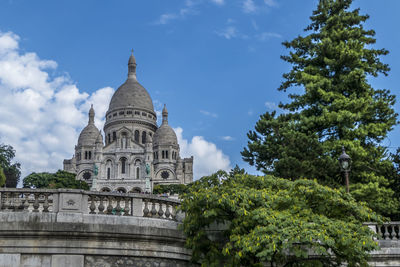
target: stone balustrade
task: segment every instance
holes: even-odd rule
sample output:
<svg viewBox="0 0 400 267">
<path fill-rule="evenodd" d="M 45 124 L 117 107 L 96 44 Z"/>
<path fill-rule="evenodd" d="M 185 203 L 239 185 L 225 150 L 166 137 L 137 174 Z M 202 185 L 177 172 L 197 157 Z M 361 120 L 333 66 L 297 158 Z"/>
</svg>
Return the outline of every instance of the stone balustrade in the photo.
<svg viewBox="0 0 400 267">
<path fill-rule="evenodd" d="M 160 197 L 153 195 L 130 193 L 126 194 L 122 193 L 96 192 L 80 190 L 62 189 L 13 189 L 6 189 L 2 188 L 0 191 L 0 212 L 21 212 L 60 213 L 71 213 L 94 214 L 116 216 L 125 216 L 148 217 L 169 220 L 177 220 L 177 208 L 180 202 L 179 200 Z"/>
<path fill-rule="evenodd" d="M 394 221 L 390 221 L 392 222 L 388 222 L 381 224 L 383 225 L 379 225 L 375 223 L 366 223 L 364 224 L 368 225 L 371 230 L 377 234 L 378 238 L 379 241 L 386 240 L 396 241 L 400 240 L 400 222 Z"/>
</svg>

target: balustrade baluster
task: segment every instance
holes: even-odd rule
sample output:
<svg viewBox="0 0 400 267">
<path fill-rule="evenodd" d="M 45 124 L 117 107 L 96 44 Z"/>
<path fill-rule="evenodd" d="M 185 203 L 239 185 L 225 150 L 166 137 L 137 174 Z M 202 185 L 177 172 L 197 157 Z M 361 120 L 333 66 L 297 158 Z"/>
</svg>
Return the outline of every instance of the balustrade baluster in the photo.
<svg viewBox="0 0 400 267">
<path fill-rule="evenodd" d="M 377 230 L 378 239 L 383 239 L 383 236 L 381 228 L 383 226 L 380 225 L 378 225 L 376 226 Z"/>
<path fill-rule="evenodd" d="M 113 210 L 113 203 L 112 205 L 113 198 L 109 196 L 107 198 L 108 204 L 107 209 L 106 213 L 107 211 L 107 214 L 112 214 Z"/>
<path fill-rule="evenodd" d="M 157 215 L 157 211 L 155 207 L 156 205 L 155 200 L 151 200 L 152 204 L 151 217 L 155 217 Z"/>
<path fill-rule="evenodd" d="M 18 194 L 14 192 L 10 194 L 12 195 L 11 196 L 9 204 L 9 209 L 13 211 L 15 211 L 18 206 L 17 202 L 18 200 L 17 201 L 18 197 Z"/>
<path fill-rule="evenodd" d="M 13 194 L 12 192 L 12 205 L 11 209 L 14 211 L 17 211 L 20 205 L 19 193 L 18 192 L 14 192 Z"/>
<path fill-rule="evenodd" d="M 145 206 L 143 210 L 143 215 L 144 217 L 148 217 L 150 216 L 149 212 L 150 213 L 148 206 L 148 199 L 144 199 Z"/>
<path fill-rule="evenodd" d="M 24 209 L 24 204 L 25 200 L 24 197 L 24 193 L 18 193 L 17 195 L 19 200 L 18 203 L 19 205 L 15 208 L 19 211 L 23 211 Z"/>
<path fill-rule="evenodd" d="M 2 209 L 6 210 L 8 207 L 8 195 L 9 193 L 7 192 L 5 193 L 3 193 L 2 196 L 3 199 L 1 200 L 3 201 L 2 205 Z"/>
<path fill-rule="evenodd" d="M 165 218 L 168 219 L 170 219 L 171 214 L 169 208 L 170 206 L 168 202 L 165 203 L 166 205 Z"/>
<path fill-rule="evenodd" d="M 125 198 L 124 214 L 124 216 L 130 216 L 130 210 L 129 206 L 130 204 L 130 198 L 126 197 L 128 198 Z"/>
<path fill-rule="evenodd" d="M 160 201 L 158 202 L 159 204 L 158 217 L 161 218 L 162 218 L 164 214 L 163 207 L 163 201 Z"/>
<path fill-rule="evenodd" d="M 171 216 L 173 221 L 174 220 L 175 222 L 176 218 L 176 212 L 177 214 L 176 208 L 176 204 L 174 203 L 171 205 L 172 209 Z"/>
<path fill-rule="evenodd" d="M 29 201 L 30 193 L 24 193 L 24 197 L 23 208 L 24 212 L 25 210 L 28 211 L 29 211 L 29 207 L 30 205 Z"/>
<path fill-rule="evenodd" d="M 116 213 L 116 215 L 121 215 L 121 209 L 120 202 L 121 198 L 119 197 L 116 198 L 117 202 L 117 205 L 115 209 Z"/>
<path fill-rule="evenodd" d="M 39 193 L 34 193 L 34 199 L 33 208 L 33 212 L 39 212 Z"/>
<path fill-rule="evenodd" d="M 90 195 L 90 202 L 91 202 L 89 207 L 90 211 L 89 214 L 96 214 L 95 209 L 96 211 L 96 203 L 95 205 L 96 197 L 94 195 Z"/>
<path fill-rule="evenodd" d="M 104 197 L 102 196 L 98 197 L 100 198 L 100 202 L 98 208 L 99 211 L 98 214 L 104 214 L 104 211 L 105 207 L 103 203 L 103 201 Z"/>
<path fill-rule="evenodd" d="M 45 200 L 44 198 L 43 208 L 43 212 L 49 212 L 49 205 L 48 198 L 49 194 L 48 193 L 44 193 L 44 196 Z"/>
<path fill-rule="evenodd" d="M 392 235 L 392 240 L 398 240 L 397 235 L 396 228 L 398 228 L 398 226 L 394 225 L 392 225 L 392 232 L 391 237 Z"/>
<path fill-rule="evenodd" d="M 384 226 L 384 231 L 385 229 L 384 238 L 386 240 L 388 240 L 390 235 L 389 232 L 389 228 L 387 224 L 385 225 Z"/>
</svg>

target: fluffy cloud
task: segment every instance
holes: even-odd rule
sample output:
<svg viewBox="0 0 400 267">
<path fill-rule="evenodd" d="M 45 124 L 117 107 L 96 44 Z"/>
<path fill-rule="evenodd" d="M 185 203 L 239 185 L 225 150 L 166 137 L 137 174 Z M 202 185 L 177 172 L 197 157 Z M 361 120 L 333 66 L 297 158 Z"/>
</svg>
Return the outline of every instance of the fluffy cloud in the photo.
<svg viewBox="0 0 400 267">
<path fill-rule="evenodd" d="M 215 118 L 219 117 L 218 116 L 218 114 L 204 110 L 200 110 L 200 112 L 201 114 Z"/>
<path fill-rule="evenodd" d="M 164 25 L 174 20 L 180 19 L 184 19 L 187 15 L 195 14 L 198 12 L 195 10 L 195 6 L 199 5 L 202 1 L 196 0 L 186 0 L 184 3 L 183 7 L 180 8 L 177 12 L 173 13 L 168 13 L 162 14 L 159 18 L 154 24 L 159 25 Z M 224 1 L 218 0 L 213 0 L 213 2 L 220 5 L 224 3 Z"/>
<path fill-rule="evenodd" d="M 276 0 L 264 0 L 264 2 L 267 6 L 271 7 L 275 7 L 279 5 L 274 1 Z"/>
<path fill-rule="evenodd" d="M 51 75 L 57 67 L 57 63 L 51 60 L 40 59 L 36 53 L 22 53 L 19 48 L 19 37 L 11 32 L 4 33 L 0 32 L 0 96 L 0 142 L 12 145 L 17 151 L 16 160 L 22 163 L 22 177 L 34 171 L 52 171 L 62 168 L 63 159 L 71 157 L 80 131 L 87 123 L 87 113 L 92 103 L 95 107 L 96 113 L 95 123 L 100 129 L 103 124 L 103 119 L 110 99 L 114 91 L 111 87 L 102 88 L 90 94 L 80 91 L 67 75 L 55 76 Z"/>
<path fill-rule="evenodd" d="M 0 143 L 11 144 L 17 151 L 16 160 L 22 164 L 22 178 L 31 172 L 52 171 L 62 168 L 63 159 L 71 157 L 80 132 L 88 121 L 88 110 L 93 103 L 96 113 L 95 122 L 97 127 L 101 130 L 104 123 L 104 116 L 114 89 L 107 87 L 99 89 L 90 94 L 80 91 L 67 75 L 51 76 L 58 64 L 54 61 L 40 59 L 36 53 L 22 53 L 19 48 L 19 37 L 11 32 L 5 33 L 0 33 Z M 182 138 L 182 128 L 177 128 L 176 132 L 180 143 L 182 157 L 195 156 L 194 164 L 195 179 L 221 169 L 230 170 L 230 160 L 216 145 L 199 136 L 193 137 L 191 141 Z M 161 102 L 155 100 L 156 112 L 160 113 L 162 106 Z"/>
<path fill-rule="evenodd" d="M 220 6 L 225 4 L 225 1 L 223 0 L 211 0 L 211 2 L 216 3 L 214 4 L 220 5 Z"/>
<path fill-rule="evenodd" d="M 207 141 L 201 136 L 194 136 L 190 142 L 182 137 L 183 129 L 179 127 L 174 129 L 177 135 L 179 146 L 180 144 L 180 153 L 181 157 L 187 157 L 194 156 L 194 178 L 197 179 L 201 178 L 203 176 L 208 175 L 218 170 L 224 170 L 229 171 L 231 168 L 231 164 L 228 156 L 223 153 L 222 150 L 218 149 L 215 144 Z"/>
<path fill-rule="evenodd" d="M 243 5 L 242 7 L 244 12 L 247 13 L 252 13 L 256 12 L 257 8 L 253 0 L 245 0 L 244 2 L 243 0 Z"/>
<path fill-rule="evenodd" d="M 222 136 L 221 139 L 225 141 L 232 141 L 236 139 L 231 136 Z"/>
</svg>

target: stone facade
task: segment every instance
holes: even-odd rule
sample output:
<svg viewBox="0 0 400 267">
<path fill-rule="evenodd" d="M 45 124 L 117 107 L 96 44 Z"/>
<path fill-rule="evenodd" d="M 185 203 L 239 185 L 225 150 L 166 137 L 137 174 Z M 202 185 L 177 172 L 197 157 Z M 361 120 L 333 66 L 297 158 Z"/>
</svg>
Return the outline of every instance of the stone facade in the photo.
<svg viewBox="0 0 400 267">
<path fill-rule="evenodd" d="M 72 159 L 64 160 L 64 170 L 76 174 L 77 179 L 86 181 L 95 191 L 137 192 L 151 191 L 154 184 L 187 184 L 193 181 L 193 158 L 181 158 L 176 135 L 174 131 L 168 124 L 168 112 L 165 106 L 162 112 L 163 119 L 161 125 L 157 126 L 157 118 L 150 95 L 144 87 L 137 81 L 136 72 L 136 60 L 132 54 L 128 63 L 128 79 L 120 86 L 111 99 L 104 127 L 105 138 L 103 143 L 103 136 L 94 124 L 94 110 L 92 106 L 89 112 L 89 123 L 82 131 L 75 147 L 75 153 Z"/>
</svg>

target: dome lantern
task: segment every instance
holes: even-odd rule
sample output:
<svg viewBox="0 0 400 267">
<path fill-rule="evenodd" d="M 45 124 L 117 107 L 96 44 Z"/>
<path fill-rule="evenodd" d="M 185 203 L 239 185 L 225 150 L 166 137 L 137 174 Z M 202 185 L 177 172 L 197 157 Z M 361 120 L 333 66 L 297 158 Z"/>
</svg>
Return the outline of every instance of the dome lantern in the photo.
<svg viewBox="0 0 400 267">
<path fill-rule="evenodd" d="M 168 124 L 168 112 L 166 106 L 166 104 L 164 104 L 164 107 L 162 111 L 162 124 Z"/>
<path fill-rule="evenodd" d="M 131 54 L 131 55 L 128 62 L 128 78 L 135 78 L 136 80 L 136 66 L 137 66 L 135 58 L 133 54 L 133 48 Z"/>
<path fill-rule="evenodd" d="M 87 123 L 91 124 L 94 124 L 95 110 L 94 112 L 93 104 L 91 104 L 91 107 L 89 111 L 89 122 Z"/>
</svg>

